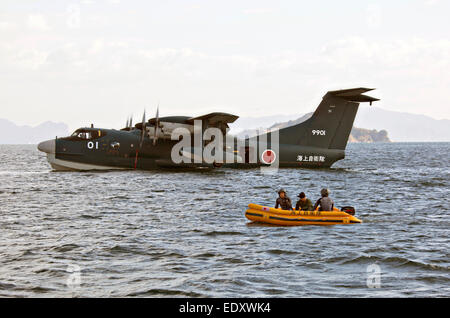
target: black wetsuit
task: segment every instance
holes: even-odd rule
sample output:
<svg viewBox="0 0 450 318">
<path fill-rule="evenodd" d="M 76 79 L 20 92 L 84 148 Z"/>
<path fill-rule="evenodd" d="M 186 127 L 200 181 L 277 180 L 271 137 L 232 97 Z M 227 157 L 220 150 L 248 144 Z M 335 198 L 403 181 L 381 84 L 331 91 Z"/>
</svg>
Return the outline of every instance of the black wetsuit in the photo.
<svg viewBox="0 0 450 318">
<path fill-rule="evenodd" d="M 279 205 L 280 206 L 282 210 L 292 210 L 292 205 L 291 201 L 289 197 L 285 196 L 284 198 L 279 197 L 278 199 L 277 197 L 275 208 L 277 209 Z"/>
</svg>

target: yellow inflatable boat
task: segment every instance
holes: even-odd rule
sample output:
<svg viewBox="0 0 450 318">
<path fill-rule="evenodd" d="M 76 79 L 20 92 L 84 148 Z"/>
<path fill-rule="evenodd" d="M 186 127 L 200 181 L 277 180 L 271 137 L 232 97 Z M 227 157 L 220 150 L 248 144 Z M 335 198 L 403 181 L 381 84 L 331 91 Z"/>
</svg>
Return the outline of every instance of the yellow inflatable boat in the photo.
<svg viewBox="0 0 450 318">
<path fill-rule="evenodd" d="M 267 223 L 277 225 L 291 226 L 300 225 L 327 225 L 348 224 L 363 223 L 358 218 L 345 212 L 341 211 L 336 208 L 332 211 L 291 211 L 272 208 L 255 204 L 249 204 L 244 216 L 251 221 Z"/>
</svg>

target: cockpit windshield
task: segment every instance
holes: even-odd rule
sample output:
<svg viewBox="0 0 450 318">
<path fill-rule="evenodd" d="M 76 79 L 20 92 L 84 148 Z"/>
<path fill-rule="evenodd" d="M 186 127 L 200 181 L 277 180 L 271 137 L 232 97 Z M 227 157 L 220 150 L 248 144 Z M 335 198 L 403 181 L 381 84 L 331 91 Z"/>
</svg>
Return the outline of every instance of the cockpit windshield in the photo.
<svg viewBox="0 0 450 318">
<path fill-rule="evenodd" d="M 91 140 L 96 139 L 102 137 L 106 135 L 104 131 L 99 130 L 95 130 L 89 129 L 91 130 L 83 129 L 77 129 L 77 130 L 70 135 L 70 136 L 65 138 L 65 139 L 72 140 Z"/>
<path fill-rule="evenodd" d="M 74 137 L 78 137 L 79 139 L 90 140 L 91 138 L 91 132 L 88 131 L 88 132 L 78 130 L 76 131 L 70 136 Z"/>
</svg>

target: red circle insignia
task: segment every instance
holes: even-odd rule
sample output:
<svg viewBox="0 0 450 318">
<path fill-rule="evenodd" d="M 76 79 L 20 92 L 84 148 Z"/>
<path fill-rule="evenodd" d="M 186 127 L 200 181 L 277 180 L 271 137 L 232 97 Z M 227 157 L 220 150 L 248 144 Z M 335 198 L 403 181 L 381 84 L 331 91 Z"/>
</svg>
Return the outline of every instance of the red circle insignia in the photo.
<svg viewBox="0 0 450 318">
<path fill-rule="evenodd" d="M 263 163 L 268 164 L 272 164 L 276 159 L 276 154 L 273 150 L 269 149 L 266 149 L 262 154 L 261 159 Z"/>
</svg>

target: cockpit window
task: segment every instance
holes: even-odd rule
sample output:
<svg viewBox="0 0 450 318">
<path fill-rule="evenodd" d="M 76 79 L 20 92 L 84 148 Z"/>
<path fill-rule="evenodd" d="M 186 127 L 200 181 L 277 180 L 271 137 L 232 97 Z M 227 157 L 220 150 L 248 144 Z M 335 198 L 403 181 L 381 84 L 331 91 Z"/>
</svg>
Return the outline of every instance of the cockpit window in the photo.
<svg viewBox="0 0 450 318">
<path fill-rule="evenodd" d="M 91 140 L 96 139 L 102 137 L 106 135 L 104 131 L 98 130 L 77 129 L 71 136 L 65 138 L 63 139 L 74 140 Z"/>
<path fill-rule="evenodd" d="M 79 131 L 75 131 L 72 135 L 72 137 L 78 137 L 79 139 L 90 140 L 91 138 L 91 133 L 89 132 Z"/>
</svg>

